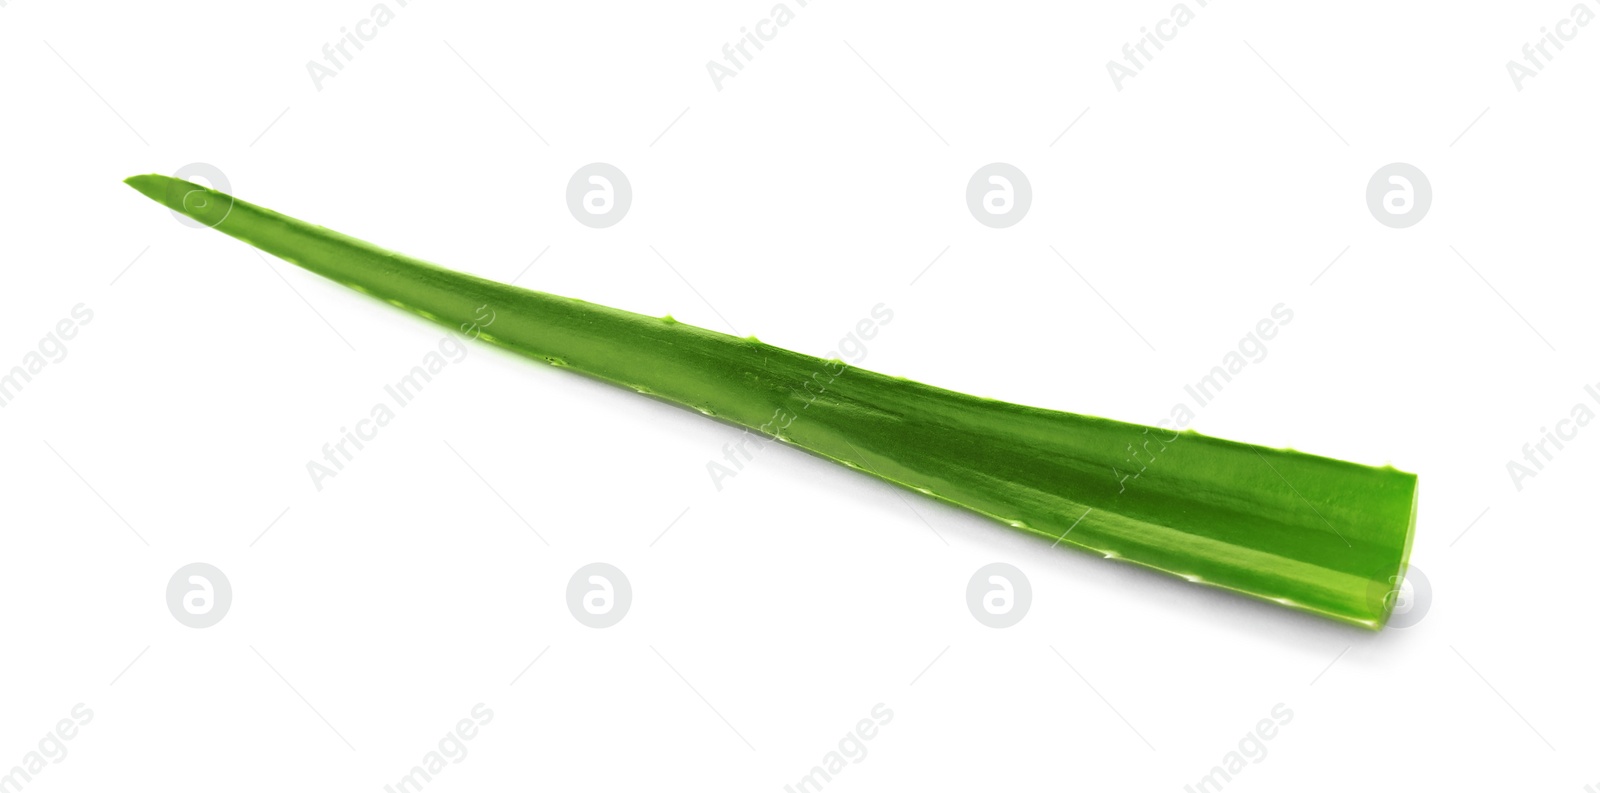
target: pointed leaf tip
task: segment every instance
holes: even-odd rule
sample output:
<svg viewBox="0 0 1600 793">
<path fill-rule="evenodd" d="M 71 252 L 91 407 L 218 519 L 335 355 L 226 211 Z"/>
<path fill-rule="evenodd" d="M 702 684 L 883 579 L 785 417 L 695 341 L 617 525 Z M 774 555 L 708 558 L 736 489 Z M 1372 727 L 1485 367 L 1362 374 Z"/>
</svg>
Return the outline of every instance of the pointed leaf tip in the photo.
<svg viewBox="0 0 1600 793">
<path fill-rule="evenodd" d="M 143 174 L 128 177 L 123 182 L 147 197 L 160 203 L 166 204 L 164 198 L 170 178 L 156 174 Z"/>
<path fill-rule="evenodd" d="M 230 196 L 207 187 L 172 177 L 156 174 L 143 174 L 129 177 L 123 181 L 138 192 L 180 214 L 185 215 L 204 225 L 214 227 L 227 218 L 234 205 L 234 199 Z"/>
</svg>

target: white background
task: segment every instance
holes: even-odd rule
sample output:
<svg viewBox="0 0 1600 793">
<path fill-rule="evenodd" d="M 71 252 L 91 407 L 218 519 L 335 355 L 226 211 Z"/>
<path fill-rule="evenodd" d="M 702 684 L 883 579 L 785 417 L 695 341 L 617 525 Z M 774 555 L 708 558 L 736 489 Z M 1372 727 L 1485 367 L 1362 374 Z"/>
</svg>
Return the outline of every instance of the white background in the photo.
<svg viewBox="0 0 1600 793">
<path fill-rule="evenodd" d="M 1105 65 L 1171 10 L 1170 2 L 972 7 L 812 2 L 718 92 L 704 65 L 772 9 L 764 2 L 494 5 L 413 0 L 320 92 L 305 65 L 372 10 L 362 3 L 80 3 L 10 0 L 0 10 L 0 369 L 17 365 L 80 302 L 94 318 L 1 412 L 1 772 L 19 762 L 81 701 L 95 716 L 26 791 L 152 786 L 175 790 L 379 789 L 396 782 L 481 701 L 495 717 L 427 790 L 630 789 L 781 790 L 806 774 L 879 702 L 895 716 L 827 789 L 1182 789 L 1199 781 L 1279 702 L 1295 716 L 1226 790 L 1391 788 L 1569 790 L 1599 783 L 1592 484 L 1600 464 L 1600 429 L 1585 429 L 1518 491 L 1505 468 L 1600 382 L 1594 353 L 1597 23 L 1586 27 L 1518 92 L 1504 64 L 1571 11 L 1571 1 L 1489 5 L 1210 3 L 1120 92 Z M 435 345 L 438 328 L 174 217 L 119 182 L 198 161 L 218 167 L 240 198 L 485 277 L 742 334 L 823 355 L 880 301 L 895 317 L 870 344 L 866 368 L 1009 401 L 1155 423 L 1277 303 L 1295 319 L 1194 421 L 1200 432 L 1419 472 L 1423 490 L 1413 560 L 1431 582 L 1431 602 L 1415 626 L 1372 634 L 1060 548 L 786 448 L 767 449 L 718 491 L 705 469 L 738 430 L 477 344 L 319 493 L 304 468 Z M 567 578 L 594 560 L 617 565 L 633 583 L 633 609 L 615 628 L 587 629 L 566 610 Z M 968 577 L 996 560 L 1025 570 L 1035 597 L 1023 622 L 1003 631 L 980 626 L 963 603 Z M 624 170 L 635 190 L 632 211 L 611 229 L 580 226 L 563 200 L 568 176 L 596 160 Z M 976 223 L 963 202 L 968 177 L 997 160 L 1027 173 L 1035 199 L 1021 223 L 999 231 Z M 198 560 L 225 571 L 235 600 L 218 626 L 189 629 L 169 615 L 163 593 L 174 570 Z M 1432 183 L 1432 210 L 1403 231 L 1376 222 L 1363 197 L 1369 176 L 1391 161 L 1417 165 Z"/>
</svg>

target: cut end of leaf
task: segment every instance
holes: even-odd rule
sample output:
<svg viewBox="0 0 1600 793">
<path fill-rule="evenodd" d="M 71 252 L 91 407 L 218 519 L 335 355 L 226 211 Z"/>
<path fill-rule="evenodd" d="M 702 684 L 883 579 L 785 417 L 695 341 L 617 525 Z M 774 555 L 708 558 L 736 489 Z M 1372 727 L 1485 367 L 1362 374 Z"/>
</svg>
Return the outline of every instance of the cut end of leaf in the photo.
<svg viewBox="0 0 1600 793">
<path fill-rule="evenodd" d="M 1411 477 L 1411 507 L 1409 519 L 1405 528 L 1397 567 L 1392 577 L 1388 579 L 1390 590 L 1385 593 L 1376 622 L 1370 626 L 1373 630 L 1380 630 L 1386 626 L 1398 601 L 1398 594 L 1406 579 L 1409 567 L 1409 558 L 1413 545 L 1418 509 L 1420 482 L 1416 474 L 1406 474 Z M 1386 465 L 1387 470 L 1403 474 L 1407 473 Z"/>
</svg>

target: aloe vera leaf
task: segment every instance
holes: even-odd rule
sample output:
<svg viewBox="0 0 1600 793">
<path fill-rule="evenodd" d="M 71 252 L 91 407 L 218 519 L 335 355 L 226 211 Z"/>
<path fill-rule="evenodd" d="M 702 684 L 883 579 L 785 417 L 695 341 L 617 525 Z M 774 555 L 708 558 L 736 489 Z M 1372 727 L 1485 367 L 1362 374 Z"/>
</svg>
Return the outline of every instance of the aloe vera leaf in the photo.
<svg viewBox="0 0 1600 793">
<path fill-rule="evenodd" d="M 159 203 L 284 260 L 452 328 L 473 323 L 481 306 L 491 307 L 497 319 L 479 338 L 528 356 L 692 409 L 1048 539 L 1367 628 L 1380 629 L 1391 611 L 1396 584 L 1404 575 L 1416 516 L 1417 476 L 1388 467 L 1371 467 L 1301 453 L 965 395 L 677 322 L 506 285 L 441 268 L 169 176 L 143 175 L 125 181 Z M 1131 460 L 1150 461 L 1129 485 Z"/>
</svg>

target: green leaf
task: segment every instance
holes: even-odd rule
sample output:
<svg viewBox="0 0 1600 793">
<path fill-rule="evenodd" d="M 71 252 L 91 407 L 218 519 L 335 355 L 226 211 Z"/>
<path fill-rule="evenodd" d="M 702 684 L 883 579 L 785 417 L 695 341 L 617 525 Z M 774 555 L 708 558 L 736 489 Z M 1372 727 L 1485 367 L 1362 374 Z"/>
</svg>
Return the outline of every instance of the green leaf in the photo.
<svg viewBox="0 0 1600 793">
<path fill-rule="evenodd" d="M 492 282 L 410 258 L 181 180 L 146 174 L 126 181 L 148 197 L 284 260 L 452 328 L 475 326 L 489 310 L 495 319 L 479 338 L 531 357 L 692 409 L 1053 541 L 1372 629 L 1382 628 L 1404 574 L 1416 515 L 1417 476 L 1388 467 L 1371 467 L 1301 453 L 968 396 L 676 322 Z"/>
</svg>

